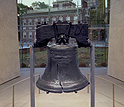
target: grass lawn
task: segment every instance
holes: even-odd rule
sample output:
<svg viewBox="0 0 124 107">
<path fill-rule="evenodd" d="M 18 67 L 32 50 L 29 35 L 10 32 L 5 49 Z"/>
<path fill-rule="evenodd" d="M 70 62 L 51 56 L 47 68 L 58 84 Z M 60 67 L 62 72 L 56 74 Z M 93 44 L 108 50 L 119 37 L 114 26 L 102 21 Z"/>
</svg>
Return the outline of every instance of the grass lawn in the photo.
<svg viewBox="0 0 124 107">
<path fill-rule="evenodd" d="M 106 63 L 107 65 L 108 57 L 108 48 L 107 48 L 101 47 L 103 48 L 95 48 L 95 65 L 96 67 L 107 66 Z M 88 67 L 90 66 L 90 49 L 88 48 L 80 48 L 76 49 L 78 50 L 78 62 L 81 67 L 82 65 Z M 36 67 L 40 67 L 41 63 L 46 63 L 47 53 L 46 49 L 35 49 L 35 65 Z M 24 49 L 22 53 L 22 50 L 18 51 L 20 52 L 20 63 L 22 67 L 22 60 L 23 62 L 23 67 L 30 67 L 30 56 L 29 49 Z"/>
</svg>

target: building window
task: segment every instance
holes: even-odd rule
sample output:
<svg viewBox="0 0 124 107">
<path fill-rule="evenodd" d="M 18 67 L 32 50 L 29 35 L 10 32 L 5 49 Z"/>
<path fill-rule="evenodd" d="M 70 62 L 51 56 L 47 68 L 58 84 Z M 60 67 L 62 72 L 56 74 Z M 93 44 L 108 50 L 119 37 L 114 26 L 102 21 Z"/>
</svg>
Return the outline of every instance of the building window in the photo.
<svg viewBox="0 0 124 107">
<path fill-rule="evenodd" d="M 32 19 L 29 19 L 28 25 L 32 25 Z"/>
<path fill-rule="evenodd" d="M 26 27 L 23 27 L 23 30 L 26 30 Z"/>
<path fill-rule="evenodd" d="M 66 21 L 70 22 L 70 17 L 68 17 L 70 16 L 66 17 Z"/>
<path fill-rule="evenodd" d="M 56 20 L 55 16 L 54 18 L 53 16 L 52 21 L 55 22 Z"/>
<path fill-rule="evenodd" d="M 60 19 L 58 20 L 63 21 L 63 17 L 62 16 L 58 18 Z"/>
<path fill-rule="evenodd" d="M 44 23 L 44 18 L 41 18 L 41 23 Z"/>
<path fill-rule="evenodd" d="M 38 19 L 36 17 L 34 20 L 34 24 L 37 25 Z"/>
<path fill-rule="evenodd" d="M 26 37 L 26 32 L 23 32 L 23 39 L 26 39 L 27 35 Z"/>
<path fill-rule="evenodd" d="M 33 27 L 29 27 L 30 31 L 32 28 Z"/>
<path fill-rule="evenodd" d="M 32 39 L 32 32 L 29 32 L 29 39 Z"/>
<path fill-rule="evenodd" d="M 78 22 L 78 17 L 76 16 L 74 16 L 74 24 L 77 24 Z"/>
<path fill-rule="evenodd" d="M 26 20 L 24 19 L 23 21 L 23 25 L 26 25 Z"/>
<path fill-rule="evenodd" d="M 49 22 L 49 18 L 47 16 L 46 21 L 47 22 Z"/>
<path fill-rule="evenodd" d="M 59 4 L 59 8 L 62 8 L 63 5 L 61 4 Z"/>
<path fill-rule="evenodd" d="M 34 39 L 35 44 L 36 42 L 36 32 L 34 32 L 34 38 L 33 36 Z"/>
<path fill-rule="evenodd" d="M 47 17 L 46 19 L 46 23 L 49 23 L 49 18 Z"/>
</svg>

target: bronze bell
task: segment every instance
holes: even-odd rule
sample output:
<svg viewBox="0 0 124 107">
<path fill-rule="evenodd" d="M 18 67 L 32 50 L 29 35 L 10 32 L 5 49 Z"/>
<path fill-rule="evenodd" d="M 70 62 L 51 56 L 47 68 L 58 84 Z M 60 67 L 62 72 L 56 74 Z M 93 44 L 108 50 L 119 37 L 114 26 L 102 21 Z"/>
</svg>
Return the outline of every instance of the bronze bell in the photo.
<svg viewBox="0 0 124 107">
<path fill-rule="evenodd" d="M 77 91 L 82 89 L 86 87 L 89 83 L 87 79 L 80 71 L 78 66 L 77 49 L 75 46 L 63 45 L 54 45 L 56 46 L 48 47 L 47 54 L 47 65 L 45 70 L 43 74 L 38 80 L 36 84 L 38 88 L 47 92 L 47 93 L 51 92 L 55 93 L 70 92 L 77 92 Z"/>
</svg>

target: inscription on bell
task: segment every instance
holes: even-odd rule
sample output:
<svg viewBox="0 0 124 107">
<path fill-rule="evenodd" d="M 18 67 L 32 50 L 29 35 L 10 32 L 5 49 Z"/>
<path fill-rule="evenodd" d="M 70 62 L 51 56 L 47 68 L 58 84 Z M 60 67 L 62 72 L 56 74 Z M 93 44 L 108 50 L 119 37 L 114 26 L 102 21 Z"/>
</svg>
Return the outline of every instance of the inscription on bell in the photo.
<svg viewBox="0 0 124 107">
<path fill-rule="evenodd" d="M 77 50 L 75 49 L 75 51 L 74 50 L 71 50 L 67 48 L 66 50 L 60 49 L 60 50 L 59 49 L 56 49 L 56 50 L 50 50 L 50 49 L 48 49 L 48 53 L 46 54 L 53 56 L 54 57 L 54 56 L 64 56 L 65 58 L 66 56 L 73 56 L 74 54 L 77 54 Z M 58 51 L 59 50 L 59 51 Z M 68 51 L 67 51 L 68 50 Z"/>
<path fill-rule="evenodd" d="M 64 58 L 60 57 L 62 58 L 59 57 L 57 58 L 52 58 L 52 60 L 56 62 L 56 63 L 60 65 L 63 64 L 67 65 L 67 64 L 71 63 L 72 60 L 73 62 L 73 59 L 70 59 L 73 57 L 68 58 Z"/>
</svg>

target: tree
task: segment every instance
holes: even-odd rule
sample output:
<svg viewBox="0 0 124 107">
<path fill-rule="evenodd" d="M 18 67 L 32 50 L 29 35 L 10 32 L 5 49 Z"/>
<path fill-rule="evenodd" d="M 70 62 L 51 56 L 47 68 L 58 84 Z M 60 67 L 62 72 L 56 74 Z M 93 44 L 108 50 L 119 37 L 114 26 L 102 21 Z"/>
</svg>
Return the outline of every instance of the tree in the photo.
<svg viewBox="0 0 124 107">
<path fill-rule="evenodd" d="M 27 10 L 31 9 L 30 10 L 34 9 L 32 7 L 28 7 L 28 6 L 21 3 L 19 3 L 17 4 L 17 8 L 18 20 L 18 29 L 20 29 L 20 16 L 26 13 L 27 11 Z"/>
<path fill-rule="evenodd" d="M 28 6 L 21 3 L 18 3 L 17 5 L 18 15 L 24 15 L 22 14 L 26 13 L 27 9 L 31 7 L 28 7 Z"/>
<path fill-rule="evenodd" d="M 32 7 L 35 9 L 41 9 L 48 8 L 50 6 L 44 3 L 45 2 L 36 1 L 32 3 Z"/>
<path fill-rule="evenodd" d="M 105 20 L 106 16 L 105 12 L 106 12 L 105 4 L 105 0 L 98 0 L 98 5 L 96 10 L 91 10 L 90 13 L 90 17 L 91 25 L 98 25 L 105 24 Z M 109 0 L 108 1 L 108 9 L 109 7 Z"/>
<path fill-rule="evenodd" d="M 107 22 L 109 25 L 110 13 L 110 0 L 107 0 L 107 20 L 108 18 Z"/>
<path fill-rule="evenodd" d="M 90 10 L 90 23 L 91 25 L 95 25 L 96 23 L 96 10 Z"/>
</svg>

